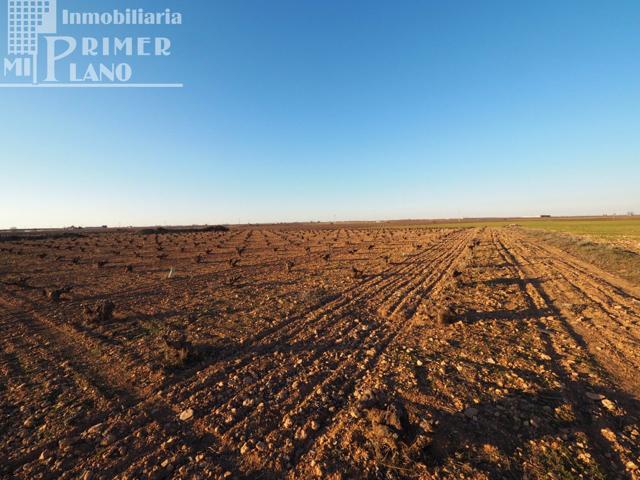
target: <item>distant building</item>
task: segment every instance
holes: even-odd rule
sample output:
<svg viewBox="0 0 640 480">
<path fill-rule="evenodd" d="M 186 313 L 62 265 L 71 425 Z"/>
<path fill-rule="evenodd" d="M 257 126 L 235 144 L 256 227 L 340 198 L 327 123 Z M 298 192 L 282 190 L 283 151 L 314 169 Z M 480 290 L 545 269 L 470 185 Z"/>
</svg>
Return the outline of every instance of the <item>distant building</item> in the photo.
<svg viewBox="0 0 640 480">
<path fill-rule="evenodd" d="M 544 215 L 540 215 L 540 218 L 551 218 L 551 215 L 550 215 L 542 214 Z"/>
</svg>

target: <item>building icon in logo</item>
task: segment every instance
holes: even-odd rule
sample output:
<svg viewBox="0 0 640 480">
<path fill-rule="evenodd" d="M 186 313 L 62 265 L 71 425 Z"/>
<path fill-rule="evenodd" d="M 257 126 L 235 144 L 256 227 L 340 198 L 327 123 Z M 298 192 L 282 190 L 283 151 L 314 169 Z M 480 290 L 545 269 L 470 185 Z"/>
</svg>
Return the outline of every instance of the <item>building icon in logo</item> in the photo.
<svg viewBox="0 0 640 480">
<path fill-rule="evenodd" d="M 57 17 L 57 0 L 8 0 L 8 55 L 18 57 L 15 62 L 19 67 L 15 73 L 24 76 L 32 76 L 34 83 L 37 78 L 36 71 L 38 51 L 38 35 L 45 33 L 56 33 L 57 27 L 56 21 Z"/>
</svg>

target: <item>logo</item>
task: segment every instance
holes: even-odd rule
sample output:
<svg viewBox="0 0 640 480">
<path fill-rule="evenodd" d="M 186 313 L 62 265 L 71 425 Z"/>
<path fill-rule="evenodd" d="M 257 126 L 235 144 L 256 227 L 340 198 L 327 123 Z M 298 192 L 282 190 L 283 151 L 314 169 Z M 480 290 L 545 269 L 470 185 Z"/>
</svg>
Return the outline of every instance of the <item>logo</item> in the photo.
<svg viewBox="0 0 640 480">
<path fill-rule="evenodd" d="M 158 65 L 166 67 L 166 72 L 171 73 L 175 70 L 171 66 L 174 45 L 170 34 L 172 29 L 182 25 L 182 13 L 167 9 L 151 12 L 138 8 L 115 9 L 99 12 L 59 10 L 59 4 L 65 0 L 5 0 L 7 4 L 7 55 L 3 60 L 0 87 L 77 87 L 181 88 L 183 84 L 149 77 L 144 73 L 150 69 L 158 76 Z M 112 35 L 115 29 L 119 32 L 129 30 L 125 35 Z"/>
</svg>

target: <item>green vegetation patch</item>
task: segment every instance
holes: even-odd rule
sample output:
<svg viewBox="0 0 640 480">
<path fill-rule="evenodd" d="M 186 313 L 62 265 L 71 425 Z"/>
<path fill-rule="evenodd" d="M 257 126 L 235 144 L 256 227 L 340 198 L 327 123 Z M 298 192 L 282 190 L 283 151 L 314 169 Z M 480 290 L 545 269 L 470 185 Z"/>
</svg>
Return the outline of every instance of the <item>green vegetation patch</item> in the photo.
<svg viewBox="0 0 640 480">
<path fill-rule="evenodd" d="M 612 274 L 622 277 L 635 284 L 640 286 L 640 254 L 625 247 L 611 243 L 594 241 L 565 233 L 539 230 L 531 230 L 526 232 L 532 237 L 554 246 L 562 250 L 586 261 Z"/>
</svg>

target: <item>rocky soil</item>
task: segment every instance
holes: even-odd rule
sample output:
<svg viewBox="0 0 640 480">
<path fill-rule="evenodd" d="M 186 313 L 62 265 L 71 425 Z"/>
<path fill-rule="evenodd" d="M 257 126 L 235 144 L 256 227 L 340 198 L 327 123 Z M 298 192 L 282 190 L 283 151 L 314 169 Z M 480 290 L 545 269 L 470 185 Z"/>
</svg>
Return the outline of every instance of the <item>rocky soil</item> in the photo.
<svg viewBox="0 0 640 480">
<path fill-rule="evenodd" d="M 0 477 L 9 479 L 318 478 L 340 479 L 471 478 L 640 479 L 640 292 L 633 286 L 541 241 L 519 228 L 445 229 L 393 226 L 310 226 L 301 225 L 145 235 L 134 232 L 96 233 L 69 237 L 13 240 L 0 243 Z"/>
</svg>

